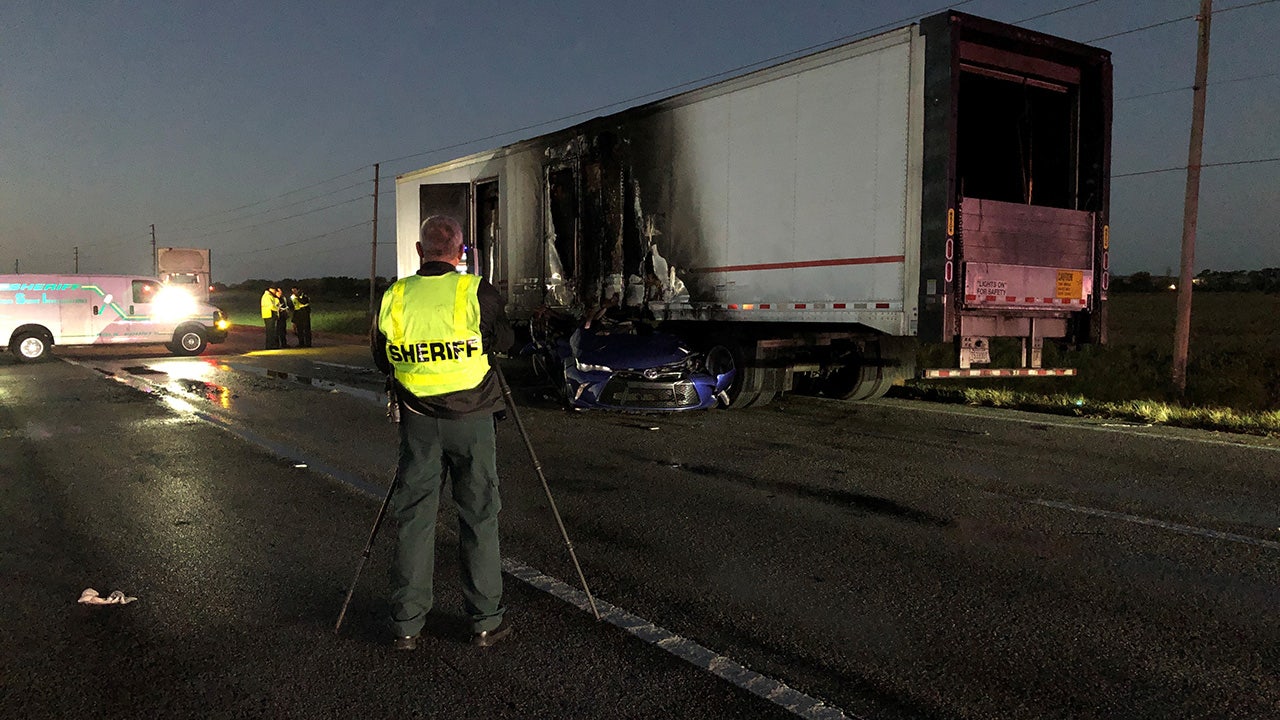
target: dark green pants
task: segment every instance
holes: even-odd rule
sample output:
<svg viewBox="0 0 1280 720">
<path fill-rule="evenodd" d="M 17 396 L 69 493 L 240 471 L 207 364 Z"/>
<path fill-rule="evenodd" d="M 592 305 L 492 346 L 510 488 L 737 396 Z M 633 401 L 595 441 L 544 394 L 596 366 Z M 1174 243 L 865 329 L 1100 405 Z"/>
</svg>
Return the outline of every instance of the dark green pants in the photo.
<svg viewBox="0 0 1280 720">
<path fill-rule="evenodd" d="M 496 459 L 494 419 L 488 414 L 461 419 L 439 419 L 406 411 L 402 412 L 400 428 L 399 484 L 391 499 L 392 512 L 398 523 L 398 545 L 392 567 L 391 620 L 395 635 L 418 635 L 433 604 L 433 576 L 435 553 L 435 530 L 442 483 L 448 479 L 459 519 L 459 554 L 463 600 L 474 632 L 489 631 L 498 625 L 505 608 L 501 605 L 502 584 L 498 524 L 500 504 Z"/>
</svg>

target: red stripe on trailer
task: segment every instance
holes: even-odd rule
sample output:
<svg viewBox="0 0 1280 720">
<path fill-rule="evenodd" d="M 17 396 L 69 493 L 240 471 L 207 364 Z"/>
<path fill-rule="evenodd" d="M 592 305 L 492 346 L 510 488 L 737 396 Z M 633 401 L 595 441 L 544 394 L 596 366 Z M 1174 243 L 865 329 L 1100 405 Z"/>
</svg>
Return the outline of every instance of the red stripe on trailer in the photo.
<svg viewBox="0 0 1280 720">
<path fill-rule="evenodd" d="M 798 303 L 794 305 L 795 310 L 796 309 L 806 309 L 806 304 L 802 303 Z"/>
<path fill-rule="evenodd" d="M 732 272 L 841 266 L 848 265 L 883 264 L 893 264 L 905 262 L 905 256 L 901 255 L 886 256 L 857 257 L 820 260 L 736 265 L 699 268 L 691 268 L 686 272 L 694 273 Z"/>
<path fill-rule="evenodd" d="M 876 303 L 875 306 L 876 309 L 889 309 L 891 304 L 887 303 Z"/>
<path fill-rule="evenodd" d="M 759 309 L 770 309 L 771 305 L 766 303 L 767 304 L 762 304 L 758 305 Z"/>
<path fill-rule="evenodd" d="M 833 303 L 833 308 L 836 309 L 844 309 L 846 308 L 846 304 L 844 303 Z"/>
</svg>

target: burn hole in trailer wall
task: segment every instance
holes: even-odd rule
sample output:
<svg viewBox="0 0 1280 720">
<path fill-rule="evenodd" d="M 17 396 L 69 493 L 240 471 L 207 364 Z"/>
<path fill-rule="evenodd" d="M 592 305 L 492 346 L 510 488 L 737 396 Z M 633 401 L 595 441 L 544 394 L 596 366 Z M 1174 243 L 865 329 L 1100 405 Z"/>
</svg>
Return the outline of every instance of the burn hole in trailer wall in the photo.
<svg viewBox="0 0 1280 720">
<path fill-rule="evenodd" d="M 559 167 L 546 169 L 546 189 L 548 201 L 548 229 L 555 255 L 558 259 L 559 267 L 550 268 L 552 272 L 560 272 L 565 280 L 576 277 L 578 270 L 578 247 L 580 204 L 575 168 L 571 167 Z"/>
<path fill-rule="evenodd" d="M 1077 173 L 1077 92 L 1073 86 L 1037 80 L 994 70 L 966 67 L 959 75 L 957 131 L 957 192 L 966 197 L 1066 209 L 1079 209 Z"/>
<path fill-rule="evenodd" d="M 499 189 L 498 180 L 478 181 L 475 186 L 475 233 L 467 260 L 471 272 L 492 280 L 496 279 L 498 247 L 498 237 Z"/>
</svg>

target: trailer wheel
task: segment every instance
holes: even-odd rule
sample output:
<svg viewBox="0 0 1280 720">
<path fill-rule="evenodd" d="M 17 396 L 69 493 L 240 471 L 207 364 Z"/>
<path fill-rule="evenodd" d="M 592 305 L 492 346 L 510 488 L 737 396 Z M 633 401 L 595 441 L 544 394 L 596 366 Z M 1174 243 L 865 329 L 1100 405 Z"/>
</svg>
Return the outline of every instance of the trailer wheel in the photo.
<svg viewBox="0 0 1280 720">
<path fill-rule="evenodd" d="M 893 385 L 915 375 L 914 347 L 908 345 L 902 347 L 885 349 L 880 343 L 869 345 L 865 353 L 852 353 L 847 356 L 845 364 L 831 372 L 821 383 L 821 391 L 826 396 L 851 401 L 874 400 L 885 396 Z"/>
<path fill-rule="evenodd" d="M 34 330 L 26 330 L 15 334 L 10 345 L 10 350 L 21 362 L 30 363 L 42 361 L 48 358 L 51 341 L 46 335 Z"/>
<path fill-rule="evenodd" d="M 726 407 L 732 409 L 737 409 L 751 407 L 758 404 L 762 394 L 763 374 L 761 369 L 749 366 L 746 361 L 747 352 L 741 343 L 731 343 L 727 345 L 736 375 L 727 391 L 729 401 Z"/>
<path fill-rule="evenodd" d="M 855 401 L 877 399 L 886 394 L 892 382 L 886 379 L 883 369 L 878 365 L 862 363 L 843 367 L 831 373 L 823 384 L 823 394 L 838 399 Z"/>
<path fill-rule="evenodd" d="M 206 332 L 203 328 L 191 326 L 181 328 L 175 333 L 173 342 L 168 345 L 169 349 L 176 355 L 183 356 L 193 356 L 198 355 L 204 351 L 208 344 Z"/>
</svg>

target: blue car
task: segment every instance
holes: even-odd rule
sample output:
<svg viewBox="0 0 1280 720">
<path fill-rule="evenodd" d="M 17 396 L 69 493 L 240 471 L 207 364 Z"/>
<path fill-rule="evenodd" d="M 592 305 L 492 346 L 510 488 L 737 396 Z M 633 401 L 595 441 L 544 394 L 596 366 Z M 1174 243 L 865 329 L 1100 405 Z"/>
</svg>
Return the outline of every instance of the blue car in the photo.
<svg viewBox="0 0 1280 720">
<path fill-rule="evenodd" d="M 535 368 L 556 384 L 564 401 L 572 408 L 643 412 L 709 409 L 728 404 L 727 392 L 734 378 L 732 355 L 723 346 L 706 353 L 696 352 L 674 335 L 652 330 L 642 324 L 605 322 L 590 328 L 579 327 L 565 334 L 536 334 L 531 350 Z"/>
</svg>

